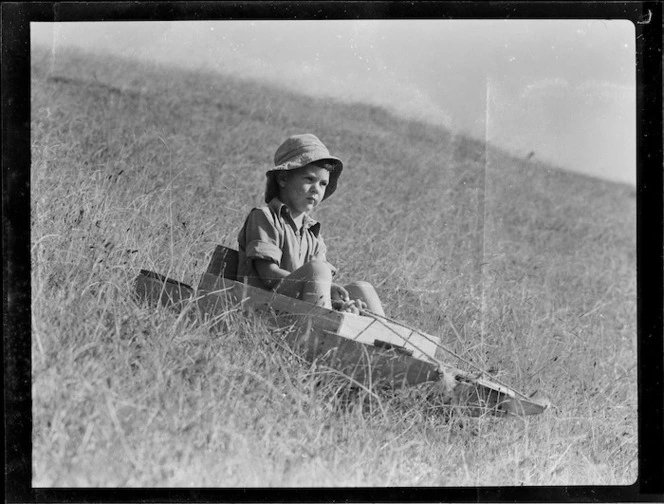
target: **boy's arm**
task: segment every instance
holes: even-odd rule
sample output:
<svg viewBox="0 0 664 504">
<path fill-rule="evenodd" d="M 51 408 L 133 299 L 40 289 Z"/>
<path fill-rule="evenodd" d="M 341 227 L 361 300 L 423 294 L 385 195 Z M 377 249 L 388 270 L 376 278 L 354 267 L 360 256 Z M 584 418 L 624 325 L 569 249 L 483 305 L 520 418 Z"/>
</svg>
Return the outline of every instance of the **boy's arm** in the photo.
<svg viewBox="0 0 664 504">
<path fill-rule="evenodd" d="M 277 264 L 272 261 L 261 259 L 253 259 L 255 269 L 263 282 L 268 288 L 273 289 L 281 282 L 281 280 L 291 273 L 285 269 L 281 269 Z"/>
</svg>

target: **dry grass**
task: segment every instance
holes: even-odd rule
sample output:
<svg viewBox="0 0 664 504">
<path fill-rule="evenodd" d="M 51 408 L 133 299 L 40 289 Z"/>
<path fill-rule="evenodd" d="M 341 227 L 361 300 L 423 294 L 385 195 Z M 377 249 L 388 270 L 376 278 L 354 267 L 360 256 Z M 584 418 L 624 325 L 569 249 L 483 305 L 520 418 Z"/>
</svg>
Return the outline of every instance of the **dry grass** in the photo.
<svg viewBox="0 0 664 504">
<path fill-rule="evenodd" d="M 223 77 L 97 61 L 79 54 L 58 54 L 57 60 L 37 50 L 32 62 L 32 308 L 33 486 L 410 486 L 630 484 L 636 477 L 635 198 L 631 188 L 578 176 L 520 160 L 445 130 L 398 119 L 374 108 L 322 102 Z M 450 347 L 478 365 L 499 368 L 501 377 L 521 390 L 545 392 L 557 407 L 541 416 L 512 420 L 453 418 L 428 399 L 427 386 L 389 393 L 365 392 L 350 396 L 343 378 L 300 360 L 281 344 L 279 332 L 234 307 L 214 323 L 135 302 L 132 282 L 142 267 L 196 285 L 216 244 L 233 245 L 247 211 L 261 201 L 264 174 L 273 150 L 288 133 L 314 131 L 348 164 L 337 192 L 317 214 L 342 281 L 364 278 L 377 285 L 389 315 L 441 336 Z"/>
</svg>

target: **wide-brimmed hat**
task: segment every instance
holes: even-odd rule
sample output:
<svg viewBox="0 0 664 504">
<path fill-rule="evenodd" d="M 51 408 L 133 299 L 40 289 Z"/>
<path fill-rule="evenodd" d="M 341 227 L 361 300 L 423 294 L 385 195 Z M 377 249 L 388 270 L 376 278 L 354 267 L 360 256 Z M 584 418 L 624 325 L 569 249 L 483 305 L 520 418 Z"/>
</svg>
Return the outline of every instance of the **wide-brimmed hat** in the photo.
<svg viewBox="0 0 664 504">
<path fill-rule="evenodd" d="M 327 161 L 335 167 L 330 171 L 329 181 L 323 199 L 323 201 L 335 192 L 337 185 L 337 181 L 343 169 L 343 162 L 335 156 L 331 156 L 326 146 L 313 134 L 290 135 L 278 148 L 274 157 L 275 167 L 266 172 L 267 179 L 265 197 L 266 204 L 280 193 L 276 178 L 276 174 L 281 171 L 288 171 L 300 168 L 316 161 Z"/>
</svg>

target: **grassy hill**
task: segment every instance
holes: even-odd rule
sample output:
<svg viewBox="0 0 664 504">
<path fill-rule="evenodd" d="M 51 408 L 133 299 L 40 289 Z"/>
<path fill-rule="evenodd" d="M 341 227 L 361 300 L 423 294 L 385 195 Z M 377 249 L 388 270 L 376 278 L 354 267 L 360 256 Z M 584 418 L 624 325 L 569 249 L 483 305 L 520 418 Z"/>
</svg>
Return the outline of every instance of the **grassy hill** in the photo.
<svg viewBox="0 0 664 504">
<path fill-rule="evenodd" d="M 635 191 L 631 187 L 589 178 L 521 159 L 444 129 L 398 118 L 377 107 L 318 100 L 226 76 L 181 71 L 77 53 L 34 50 L 32 60 L 32 134 L 33 486 L 403 486 L 629 484 L 636 478 L 636 324 Z M 262 201 L 265 174 L 277 146 L 288 134 L 314 132 L 347 164 L 336 192 L 316 213 L 342 282 L 363 278 L 377 286 L 388 315 L 440 336 L 450 347 L 477 365 L 499 369 L 500 377 L 520 390 L 545 392 L 557 407 L 540 416 L 519 420 L 484 418 L 453 421 L 429 400 L 427 386 L 388 394 L 368 393 L 344 402 L 343 381 L 303 362 L 279 345 L 278 337 L 263 321 L 231 310 L 214 325 L 138 303 L 131 297 L 133 280 L 143 267 L 196 286 L 216 244 L 234 245 L 247 212 Z"/>
</svg>

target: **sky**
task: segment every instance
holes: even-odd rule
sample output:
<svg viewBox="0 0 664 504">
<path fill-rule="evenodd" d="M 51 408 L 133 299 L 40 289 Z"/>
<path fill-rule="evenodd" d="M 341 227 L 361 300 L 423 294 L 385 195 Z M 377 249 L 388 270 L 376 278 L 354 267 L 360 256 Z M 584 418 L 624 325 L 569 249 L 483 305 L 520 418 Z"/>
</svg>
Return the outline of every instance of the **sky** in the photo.
<svg viewBox="0 0 664 504">
<path fill-rule="evenodd" d="M 379 105 L 406 117 L 422 120 L 488 141 L 523 157 L 533 152 L 534 158 L 570 170 L 634 185 L 636 177 L 636 69 L 634 24 L 625 20 L 289 20 L 225 21 L 74 22 L 31 23 L 32 44 L 51 46 L 57 57 L 57 48 L 72 45 L 94 52 L 119 54 L 149 62 L 165 63 L 186 68 L 201 68 L 258 80 L 310 95 Z"/>
</svg>

